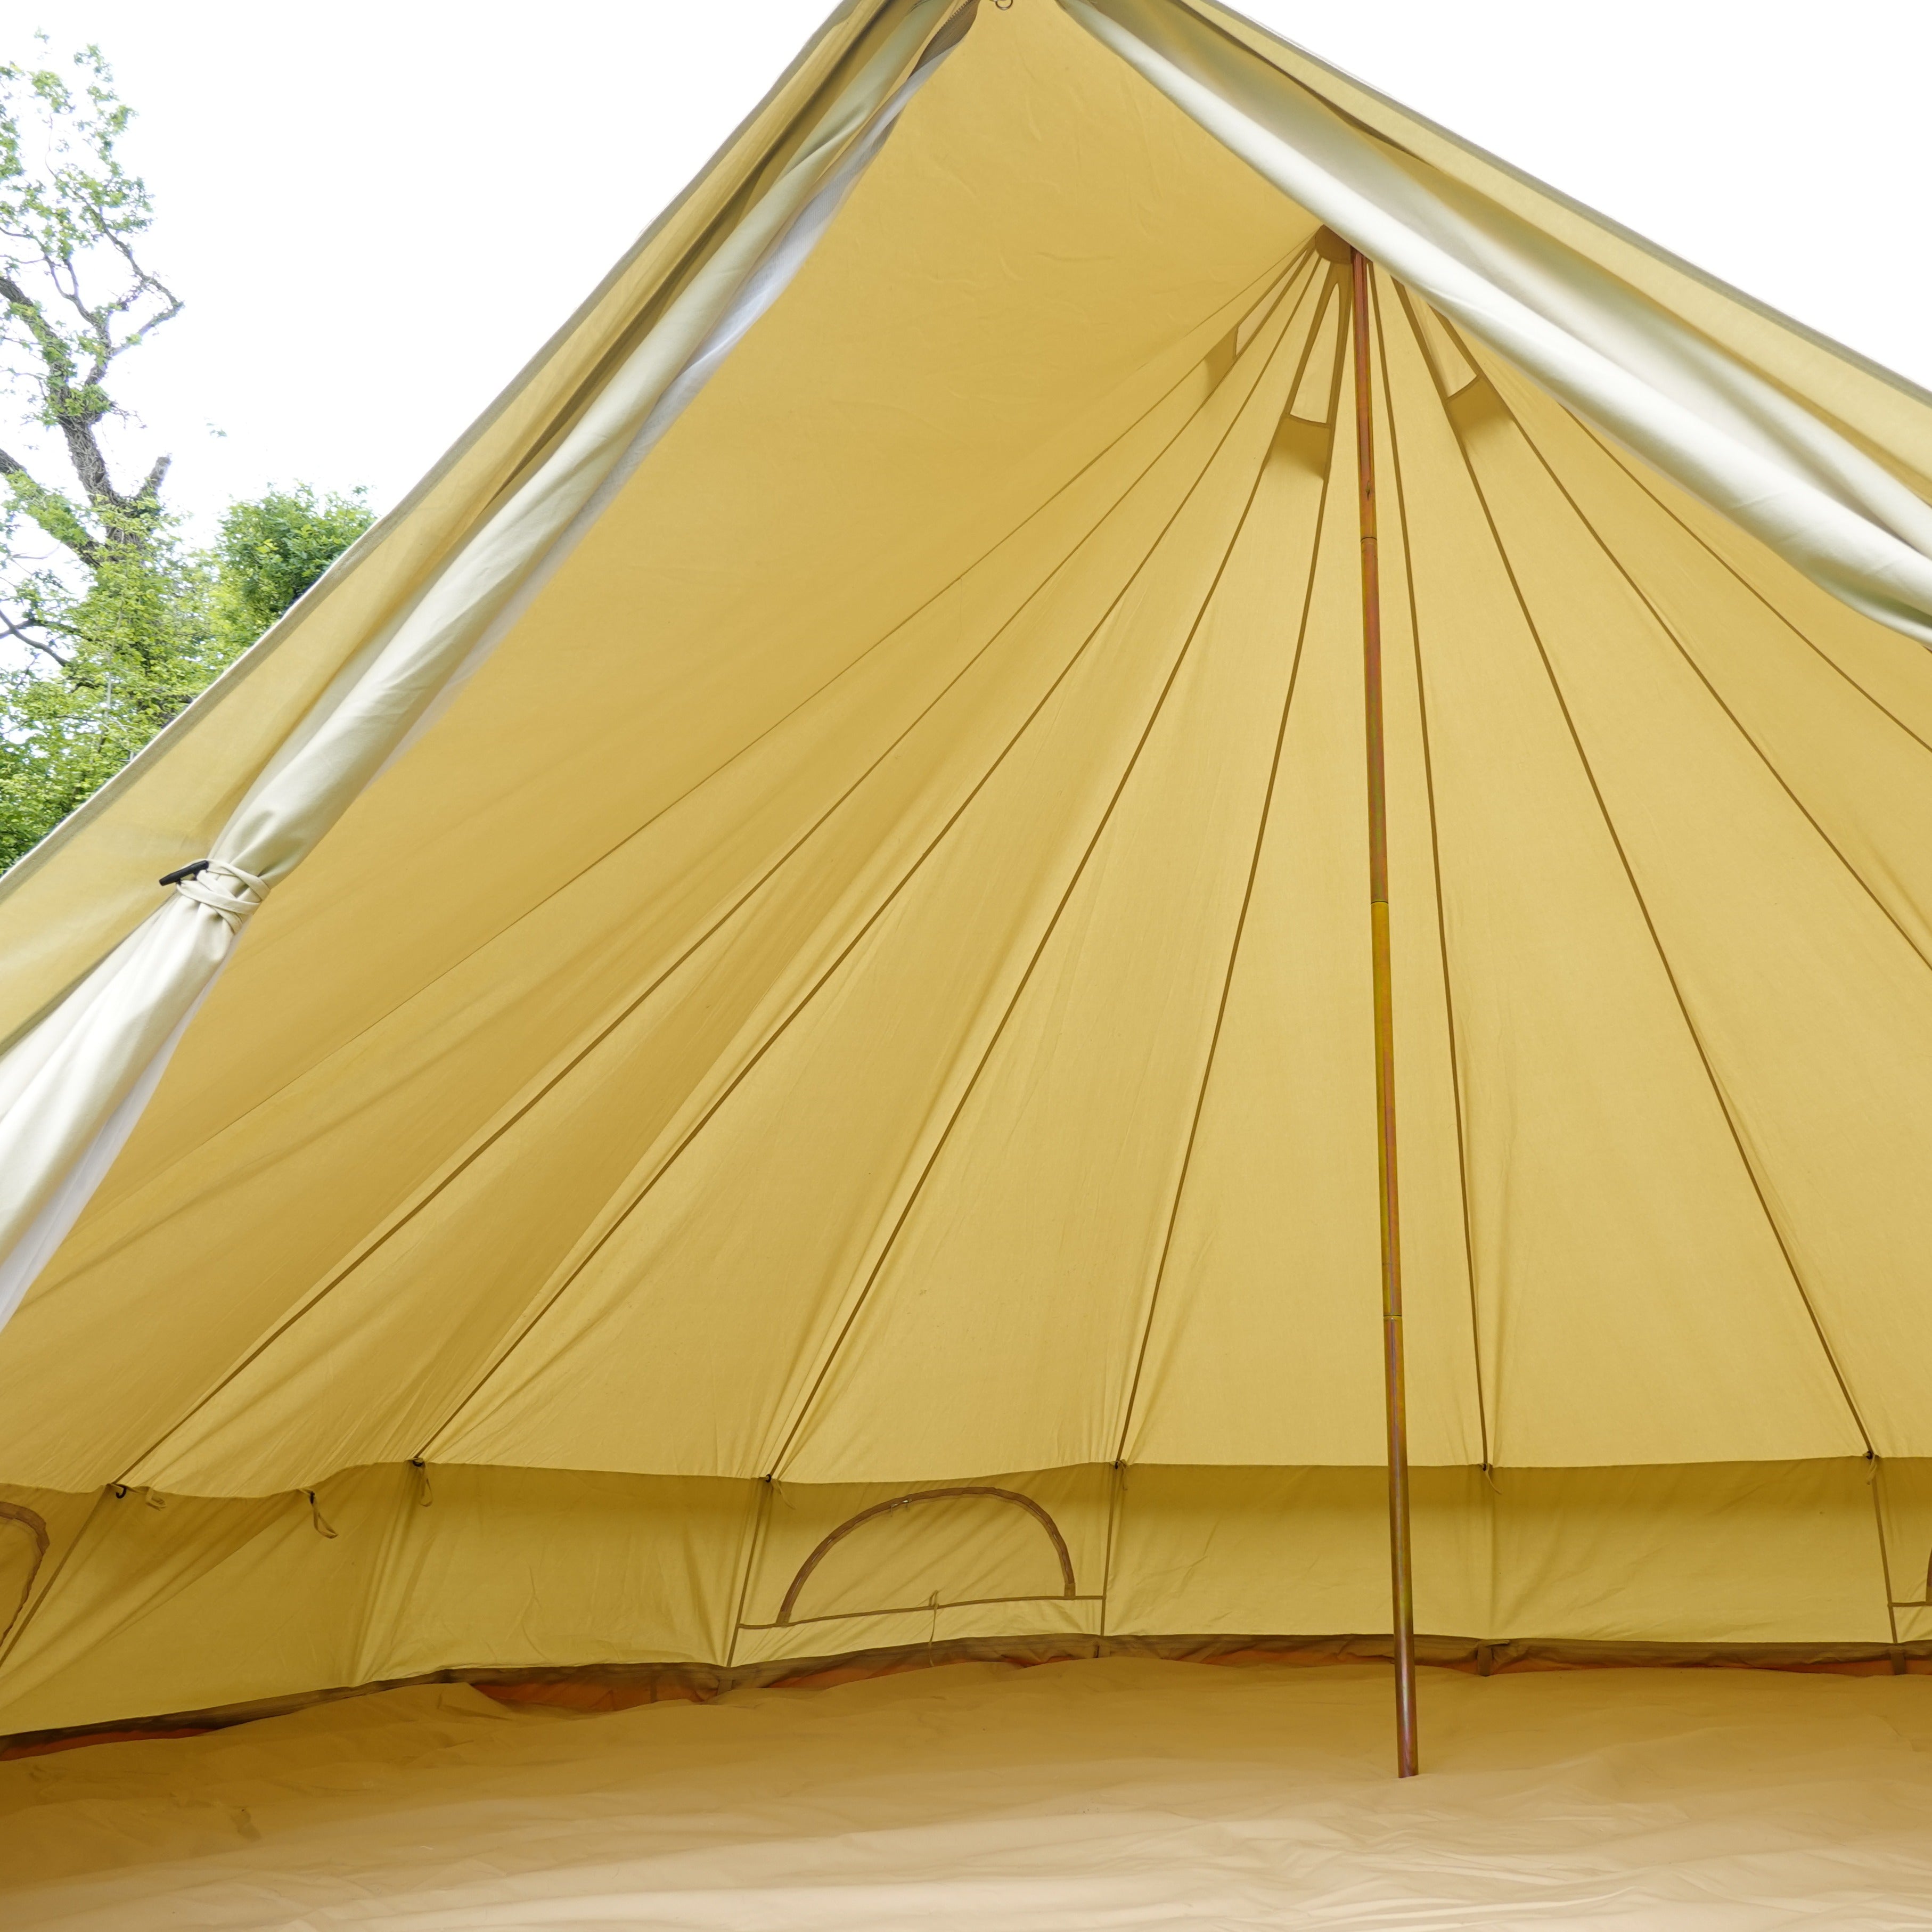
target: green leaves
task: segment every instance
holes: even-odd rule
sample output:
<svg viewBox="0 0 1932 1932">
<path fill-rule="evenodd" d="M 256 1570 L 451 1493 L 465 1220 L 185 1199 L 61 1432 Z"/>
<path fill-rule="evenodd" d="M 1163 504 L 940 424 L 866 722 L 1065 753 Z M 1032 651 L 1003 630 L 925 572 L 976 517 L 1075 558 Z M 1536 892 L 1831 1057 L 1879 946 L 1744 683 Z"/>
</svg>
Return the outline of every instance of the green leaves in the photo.
<svg viewBox="0 0 1932 1932">
<path fill-rule="evenodd" d="M 222 520 L 219 538 L 211 554 L 217 572 L 212 611 L 214 632 L 224 644 L 238 650 L 262 634 L 374 520 L 361 488 L 348 495 L 319 495 L 308 486 L 300 484 L 231 506 Z"/>
<path fill-rule="evenodd" d="M 58 488 L 3 447 L 0 452 L 0 868 L 13 862 L 121 767 L 283 613 L 374 520 L 361 492 L 323 495 L 300 484 L 230 506 L 208 550 L 187 548 L 161 498 L 169 460 L 161 457 L 133 488 L 116 487 L 96 430 L 118 409 L 109 387 L 116 360 L 178 313 L 182 304 L 134 253 L 153 216 L 146 184 L 122 166 L 117 148 L 130 118 L 98 47 L 73 56 L 70 70 L 0 64 L 0 383 L 20 398 L 24 422 L 53 433 L 54 458 L 34 457 L 36 469 L 64 458 L 78 489 Z"/>
<path fill-rule="evenodd" d="M 147 546 L 104 548 L 84 588 L 76 588 L 51 568 L 29 573 L 15 586 L 20 616 L 49 640 L 0 674 L 0 864 L 10 863 L 114 772 L 207 682 L 224 661 L 205 619 L 208 571 L 201 559 L 181 553 L 165 529 Z"/>
<path fill-rule="evenodd" d="M 188 549 L 162 502 L 165 456 L 133 488 L 116 487 L 96 431 L 118 409 L 110 386 L 116 361 L 180 311 L 181 302 L 135 254 L 153 216 L 148 188 L 122 166 L 117 147 L 131 119 L 98 48 L 88 46 L 60 68 L 0 64 L 0 385 L 20 398 L 22 422 L 52 435 L 32 461 L 0 447 L 0 868 L 9 865 L 114 773 L 287 608 L 373 520 L 361 496 L 322 496 L 302 485 L 231 506 L 210 550 Z M 77 488 L 58 488 L 35 472 L 64 460 Z"/>
<path fill-rule="evenodd" d="M 374 520 L 359 490 L 344 497 L 298 485 L 230 506 L 214 545 L 204 552 L 182 547 L 170 519 L 157 517 L 142 544 L 101 546 L 82 589 L 69 584 L 58 571 L 42 569 L 16 579 L 16 610 L 47 641 L 0 673 L 0 869 L 13 862 L 118 770 L 280 616 Z"/>
<path fill-rule="evenodd" d="M 36 394 L 38 421 L 50 429 L 91 428 L 115 410 L 104 382 L 112 361 L 180 311 L 181 301 L 135 256 L 134 242 L 152 224 L 152 202 L 145 182 L 123 167 L 117 149 L 132 112 L 114 94 L 112 74 L 98 47 L 88 46 L 71 57 L 74 82 L 54 68 L 0 64 L 0 341 L 10 355 L 6 372 Z"/>
</svg>

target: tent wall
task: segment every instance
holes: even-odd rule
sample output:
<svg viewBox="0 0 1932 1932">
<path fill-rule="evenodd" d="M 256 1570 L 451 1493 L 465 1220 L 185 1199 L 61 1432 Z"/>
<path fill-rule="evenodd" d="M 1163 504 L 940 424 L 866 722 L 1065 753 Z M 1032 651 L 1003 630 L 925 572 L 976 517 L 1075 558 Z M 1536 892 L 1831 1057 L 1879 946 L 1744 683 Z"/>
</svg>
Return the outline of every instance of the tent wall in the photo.
<svg viewBox="0 0 1932 1932">
<path fill-rule="evenodd" d="M 484 1672 L 663 1663 L 741 1666 L 983 1640 L 992 1647 L 1060 1638 L 1316 1637 L 1375 1630 L 1386 1622 L 1386 1503 L 1376 1468 L 1077 1468 L 940 1486 L 776 1484 L 406 1464 L 350 1471 L 307 1493 L 231 1501 L 110 1490 L 92 1498 L 11 1490 L 0 1526 L 0 1591 L 28 1590 L 8 1642 L 0 1731 L 17 1732 L 243 1704 L 454 1669 Z M 1922 1600 L 1932 1533 L 1932 1464 L 1849 1460 L 1640 1468 L 1418 1472 L 1415 1491 L 1419 1628 L 1438 1636 L 1475 1641 L 1782 1646 L 1799 1652 L 1932 1640 L 1932 1610 L 1888 1611 L 1888 1594 Z M 40 1560 L 28 1516 L 50 1532 Z"/>
<path fill-rule="evenodd" d="M 158 881 L 174 889 L 128 938 L 0 1056 L 0 1322 L 9 1317 L 73 1226 L 120 1151 L 248 920 L 272 887 L 295 870 L 413 734 L 428 728 L 615 491 L 674 424 L 736 341 L 784 291 L 890 134 L 903 108 L 957 45 L 971 16 L 957 0 L 914 0 L 876 10 L 894 29 L 829 82 L 787 138 L 706 260 L 682 265 L 688 271 L 571 422 L 530 462 L 416 597 L 364 642 L 268 756 L 202 857 Z"/>
<path fill-rule="evenodd" d="M 486 662 L 271 895 L 130 1139 L 0 1340 L 0 1724 L 16 1730 L 226 1706 L 442 1670 L 773 1663 L 942 1644 L 1372 1632 L 1386 1621 L 1357 538 L 1341 268 L 1347 248 L 1046 0 L 986 10 L 907 114 L 796 278 L 524 607 Z M 1383 274 L 1376 277 L 1391 856 L 1420 1622 L 1439 1638 L 1888 1646 L 1932 1638 L 1932 656 L 1830 596 Z M 422 496 L 0 898 L 11 998 L 30 1014 L 152 900 L 261 759 L 596 392 L 857 36 L 904 23 L 891 5 L 844 13 L 708 178 Z M 1364 97 L 1419 167 L 1490 192 L 1684 315 L 1915 476 L 1924 403 Z"/>
<path fill-rule="evenodd" d="M 754 485 L 736 463 L 800 377 L 785 334 L 755 335 L 628 488 L 458 701 L 263 909 L 106 1186 L 0 1342 L 0 1438 L 12 1479 L 74 1490 L 116 1480 L 203 1495 L 278 1492 L 386 1460 L 889 1482 L 1090 1462 L 1366 1464 L 1380 1438 L 1357 597 L 1347 439 L 1330 440 L 1341 364 L 1330 260 L 1286 232 L 1222 271 L 1260 297 L 1186 290 L 1103 400 L 1092 460 L 1000 467 L 1004 534 L 923 514 L 958 454 L 970 395 L 928 404 L 881 480 L 860 460 L 884 359 L 839 327 L 872 240 L 829 248 L 780 315 L 822 344 L 814 398 L 766 434 Z M 1932 1196 L 1917 1184 L 1932 1130 L 1932 687 L 1919 646 L 1849 611 L 1622 458 L 1504 368 L 1433 364 L 1461 351 L 1388 297 L 1390 760 L 1414 1454 L 1420 1464 L 1541 1467 L 1923 1454 Z M 928 308 L 907 359 L 964 356 L 968 323 Z M 830 460 L 861 500 L 821 501 Z"/>
<path fill-rule="evenodd" d="M 0 879 L 0 938 L 8 968 L 0 986 L 0 1045 L 7 1042 L 106 953 L 155 905 L 154 878 L 203 854 L 266 762 L 336 677 L 404 613 L 512 486 L 562 435 L 596 392 L 611 364 L 702 268 L 730 230 L 732 213 L 790 160 L 818 100 L 901 26 L 918 0 L 846 0 L 706 169 L 658 219 L 437 465 L 276 628 L 106 787 Z"/>
<path fill-rule="evenodd" d="M 1920 496 L 1932 500 L 1932 394 L 1907 380 L 1812 332 L 1537 180 L 1252 23 L 1219 0 L 1189 0 L 1183 8 L 1426 168 L 1510 212 L 1582 256 L 1767 376 L 1880 460 Z"/>
</svg>

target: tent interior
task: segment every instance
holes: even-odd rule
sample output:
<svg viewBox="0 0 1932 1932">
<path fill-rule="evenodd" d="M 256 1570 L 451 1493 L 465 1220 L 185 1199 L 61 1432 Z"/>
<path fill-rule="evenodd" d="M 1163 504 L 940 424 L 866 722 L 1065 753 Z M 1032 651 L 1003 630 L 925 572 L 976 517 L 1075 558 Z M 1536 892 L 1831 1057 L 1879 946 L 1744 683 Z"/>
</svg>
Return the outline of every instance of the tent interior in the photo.
<svg viewBox="0 0 1932 1932">
<path fill-rule="evenodd" d="M 395 1932 L 512 1932 L 617 1924 L 700 1932 L 878 1932 L 1281 1928 L 1641 1927 L 1647 1932 L 1803 1925 L 1891 1931 L 1927 1924 L 1932 1682 L 1742 1670 L 1592 1670 L 1492 1676 L 1425 1669 L 1424 1774 L 1390 1775 L 1387 1666 L 1223 1668 L 1121 1658 L 1018 1671 L 982 1661 L 813 1690 L 764 1690 L 592 1715 L 500 1702 L 467 1684 L 424 1684 L 341 1700 L 181 1742 L 110 1743 L 0 1767 L 0 1837 L 9 1925 L 92 1932 L 184 1924 L 243 1932 L 379 1926 Z"/>
<path fill-rule="evenodd" d="M 1372 260 L 1373 396 L 1385 654 L 1389 894 L 1418 1629 L 1440 1663 L 1760 1660 L 1906 1668 L 1932 1651 L 1932 665 L 1904 590 L 1860 596 L 1560 382 L 1333 208 L 1306 206 L 1190 103 L 1285 101 L 1483 232 L 1528 236 L 1589 290 L 1687 340 L 1735 400 L 1748 377 L 1859 501 L 1932 497 L 1932 402 L 1204 0 L 865 0 L 843 6 L 704 175 L 416 493 L 104 793 L 0 881 L 0 1103 L 52 1091 L 33 1056 L 166 915 L 232 940 L 136 1082 L 93 1089 L 94 1150 L 36 1193 L 37 1249 L 0 1337 L 0 1730 L 29 1744 L 88 1728 L 206 1726 L 372 1686 L 613 1686 L 619 1702 L 911 1660 L 1387 1653 L 1390 1621 L 1350 244 Z M 388 734 L 267 861 L 250 831 L 424 615 L 454 618 L 382 715 Z M 541 544 L 517 538 L 594 442 Z M 214 853 L 220 868 L 164 892 L 155 878 Z"/>
</svg>

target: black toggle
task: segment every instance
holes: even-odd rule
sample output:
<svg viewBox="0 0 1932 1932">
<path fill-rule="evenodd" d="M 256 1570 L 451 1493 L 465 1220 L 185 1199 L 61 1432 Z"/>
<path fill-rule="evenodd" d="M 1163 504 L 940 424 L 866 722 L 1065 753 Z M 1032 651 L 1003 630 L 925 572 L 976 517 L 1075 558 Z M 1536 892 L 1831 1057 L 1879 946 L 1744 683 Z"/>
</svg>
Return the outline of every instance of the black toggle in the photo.
<svg viewBox="0 0 1932 1932">
<path fill-rule="evenodd" d="M 210 860 L 204 858 L 191 862 L 161 876 L 158 883 L 163 886 L 174 885 L 188 879 L 198 875 L 208 868 L 212 862 Z"/>
</svg>

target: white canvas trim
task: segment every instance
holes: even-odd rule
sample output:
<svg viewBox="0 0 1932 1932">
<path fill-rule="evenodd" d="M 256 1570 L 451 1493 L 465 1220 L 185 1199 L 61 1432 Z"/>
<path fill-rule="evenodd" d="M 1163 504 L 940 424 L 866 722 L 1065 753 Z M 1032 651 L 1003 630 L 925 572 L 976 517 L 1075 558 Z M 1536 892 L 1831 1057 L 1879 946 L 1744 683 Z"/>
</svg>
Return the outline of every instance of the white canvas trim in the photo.
<svg viewBox="0 0 1932 1932">
<path fill-rule="evenodd" d="M 207 872 L 190 880 L 0 1060 L 0 1325 L 9 1319 L 112 1166 L 261 897 L 293 869 L 452 692 L 475 671 L 613 495 L 801 268 L 909 100 L 956 44 L 974 10 L 956 0 L 917 0 L 898 29 L 837 94 L 782 172 L 665 310 L 549 457 L 460 552 L 386 637 L 374 639 L 288 735 L 215 840 Z"/>
<path fill-rule="evenodd" d="M 1748 367 L 1590 262 L 1510 212 L 1381 143 L 1294 80 L 1173 0 L 1060 0 L 1065 10 L 1200 124 L 1302 207 L 1604 430 L 1754 536 L 1849 605 L 1924 644 L 1932 645 L 1932 508 L 1845 437 Z"/>
</svg>

